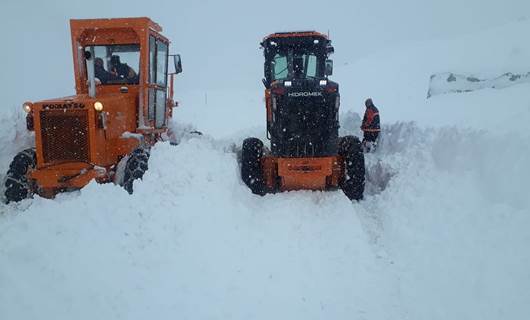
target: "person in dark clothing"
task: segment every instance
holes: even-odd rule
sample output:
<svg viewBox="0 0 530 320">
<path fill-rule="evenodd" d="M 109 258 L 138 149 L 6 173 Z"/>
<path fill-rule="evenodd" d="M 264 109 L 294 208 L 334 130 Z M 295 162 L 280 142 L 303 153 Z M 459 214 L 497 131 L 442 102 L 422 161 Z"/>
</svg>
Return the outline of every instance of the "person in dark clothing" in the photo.
<svg viewBox="0 0 530 320">
<path fill-rule="evenodd" d="M 379 135 L 380 131 L 380 121 L 379 110 L 374 104 L 371 98 L 368 98 L 365 102 L 365 106 L 366 108 L 361 128 L 364 134 L 362 145 L 366 148 L 364 149 L 369 152 L 371 149 L 375 149 Z"/>
<path fill-rule="evenodd" d="M 99 58 L 95 58 L 94 62 L 95 76 L 98 80 L 99 79 L 102 84 L 106 84 L 107 82 L 113 78 L 113 75 L 109 72 L 105 70 L 104 65 L 103 59 Z"/>
<path fill-rule="evenodd" d="M 113 55 L 111 58 L 111 71 L 115 78 L 119 80 L 126 80 L 127 83 L 132 83 L 137 82 L 137 75 L 135 71 L 125 63 L 121 63 L 120 58 L 119 56 Z"/>
<path fill-rule="evenodd" d="M 304 75 L 304 61 L 303 56 L 299 55 L 295 55 L 293 58 L 293 67 L 294 77 L 297 78 L 302 78 Z"/>
</svg>

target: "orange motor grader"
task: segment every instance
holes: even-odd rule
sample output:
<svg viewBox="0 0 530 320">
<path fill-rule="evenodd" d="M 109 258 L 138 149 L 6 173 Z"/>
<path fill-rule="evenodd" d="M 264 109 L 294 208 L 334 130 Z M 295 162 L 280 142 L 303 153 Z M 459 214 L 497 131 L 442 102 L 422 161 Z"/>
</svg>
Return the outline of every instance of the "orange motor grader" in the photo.
<svg viewBox="0 0 530 320">
<path fill-rule="evenodd" d="M 263 142 L 256 138 L 249 138 L 243 141 L 241 163 L 241 178 L 253 193 L 261 195 L 272 192 L 295 190 L 331 190 L 341 188 L 349 199 L 359 200 L 363 197 L 365 177 L 364 155 L 359 138 L 352 136 L 339 137 L 339 108 L 340 102 L 339 85 L 328 78 L 332 75 L 333 63 L 328 57 L 335 51 L 326 35 L 313 31 L 276 33 L 265 37 L 261 44 L 265 58 L 264 69 L 264 77 L 267 124 L 267 137 L 270 141 L 270 149 L 265 148 Z"/>
<path fill-rule="evenodd" d="M 22 106 L 27 113 L 27 129 L 35 132 L 35 147 L 22 151 L 14 157 L 6 176 L 4 186 L 4 194 L 7 201 L 19 201 L 36 193 L 46 197 L 53 197 L 57 192 L 80 189 L 94 179 L 100 182 L 118 182 L 131 194 L 134 179 L 141 178 L 146 170 L 150 147 L 168 130 L 168 120 L 175 105 L 173 98 L 173 79 L 182 69 L 179 55 L 169 55 L 169 40 L 161 34 L 162 28 L 148 18 L 134 18 L 70 20 L 71 36 L 75 78 L 76 95 L 68 97 L 35 102 L 27 102 Z M 172 57 L 172 71 L 168 73 L 168 57 Z"/>
</svg>

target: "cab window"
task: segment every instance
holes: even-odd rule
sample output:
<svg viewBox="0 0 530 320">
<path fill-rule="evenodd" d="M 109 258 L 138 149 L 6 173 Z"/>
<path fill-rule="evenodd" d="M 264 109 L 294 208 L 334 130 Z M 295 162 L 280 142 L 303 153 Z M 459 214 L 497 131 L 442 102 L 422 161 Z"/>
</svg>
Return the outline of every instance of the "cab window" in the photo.
<svg viewBox="0 0 530 320">
<path fill-rule="evenodd" d="M 151 84 L 155 84 L 162 87 L 167 87 L 167 72 L 168 50 L 168 45 L 152 36 L 150 37 L 149 56 L 150 64 L 149 81 Z"/>
<path fill-rule="evenodd" d="M 168 44 L 161 40 L 153 36 L 150 36 L 149 45 L 149 77 L 150 89 L 149 87 L 148 119 L 155 122 L 155 128 L 161 128 L 165 126 L 166 122 L 167 83 Z"/>
<path fill-rule="evenodd" d="M 138 84 L 139 80 L 140 53 L 140 49 L 139 45 L 107 45 L 105 46 L 100 45 L 96 46 L 87 46 L 84 51 L 93 52 L 94 56 L 94 75 L 100 83 L 104 85 L 119 84 Z"/>
<path fill-rule="evenodd" d="M 289 70 L 288 69 L 288 64 L 287 55 L 279 53 L 277 53 L 274 57 L 272 64 L 273 80 L 284 79 L 288 77 Z"/>
<path fill-rule="evenodd" d="M 156 75 L 157 73 L 156 81 L 157 85 L 163 87 L 167 87 L 167 72 L 168 50 L 168 45 L 162 42 L 157 42 L 157 55 L 156 64 L 157 70 Z"/>
<path fill-rule="evenodd" d="M 309 55 L 305 55 L 305 73 L 307 77 L 315 77 L 317 74 L 317 59 L 316 55 L 310 54 Z"/>
</svg>

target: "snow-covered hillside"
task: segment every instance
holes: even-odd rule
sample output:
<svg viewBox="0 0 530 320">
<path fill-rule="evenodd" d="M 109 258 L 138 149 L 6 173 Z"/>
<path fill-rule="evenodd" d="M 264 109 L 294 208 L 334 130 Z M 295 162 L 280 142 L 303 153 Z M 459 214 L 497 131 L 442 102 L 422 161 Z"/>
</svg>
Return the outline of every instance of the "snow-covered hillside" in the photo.
<svg viewBox="0 0 530 320">
<path fill-rule="evenodd" d="M 181 142 L 177 147 L 163 142 L 153 148 L 148 171 L 131 196 L 118 186 L 91 184 L 81 191 L 59 195 L 54 201 L 38 198 L 8 205 L 0 204 L 0 319 L 167 319 L 525 319 L 530 313 L 530 199 L 527 186 L 530 179 L 530 135 L 526 129 L 530 120 L 530 84 L 524 83 L 501 90 L 486 89 L 474 92 L 427 97 L 430 75 L 441 72 L 481 74 L 530 71 L 525 62 L 530 46 L 521 40 L 530 28 L 529 21 L 521 21 L 461 38 L 390 49 L 335 67 L 337 80 L 341 83 L 342 111 L 342 133 L 359 134 L 360 105 L 365 97 L 372 96 L 381 109 L 384 130 L 379 152 L 367 155 L 368 181 L 366 200 L 352 203 L 340 192 L 293 192 L 261 197 L 251 194 L 241 181 L 234 147 L 249 135 L 264 137 L 264 117 L 260 92 L 210 94 L 208 103 L 194 109 L 204 96 L 189 94 L 175 114 L 174 128 Z M 12 156 L 30 142 L 20 113 L 2 111 L 0 134 L 0 170 L 5 171 Z M 188 126 L 197 126 L 205 136 L 186 135 Z M 485 46 L 486 41 L 499 50 L 493 52 Z M 476 56 L 467 49 L 476 48 Z"/>
</svg>

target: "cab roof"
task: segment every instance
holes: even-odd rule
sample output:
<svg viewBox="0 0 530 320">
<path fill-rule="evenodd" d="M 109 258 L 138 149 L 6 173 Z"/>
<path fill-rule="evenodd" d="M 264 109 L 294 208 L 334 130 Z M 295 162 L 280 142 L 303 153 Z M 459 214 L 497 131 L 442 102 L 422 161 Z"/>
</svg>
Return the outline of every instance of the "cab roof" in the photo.
<svg viewBox="0 0 530 320">
<path fill-rule="evenodd" d="M 263 39 L 264 42 L 271 39 L 278 39 L 293 38 L 314 37 L 318 37 L 323 38 L 327 40 L 329 40 L 327 35 L 314 31 L 294 31 L 290 32 L 279 32 L 271 34 L 267 36 Z"/>
<path fill-rule="evenodd" d="M 149 18 L 145 17 L 137 17 L 135 18 L 121 18 L 99 19 L 71 19 L 70 22 L 72 45 L 75 54 L 76 47 L 80 46 L 93 45 L 124 44 L 136 44 L 140 43 L 147 38 L 152 31 L 159 37 L 169 42 L 164 36 L 160 34 L 163 30 L 160 26 Z"/>
<path fill-rule="evenodd" d="M 92 19 L 71 19 L 70 24 L 72 31 L 79 31 L 88 29 L 105 28 L 120 28 L 129 27 L 134 29 L 137 28 L 149 28 L 157 32 L 162 32 L 162 28 L 156 23 L 147 17 L 135 17 L 133 18 L 114 18 Z"/>
</svg>

